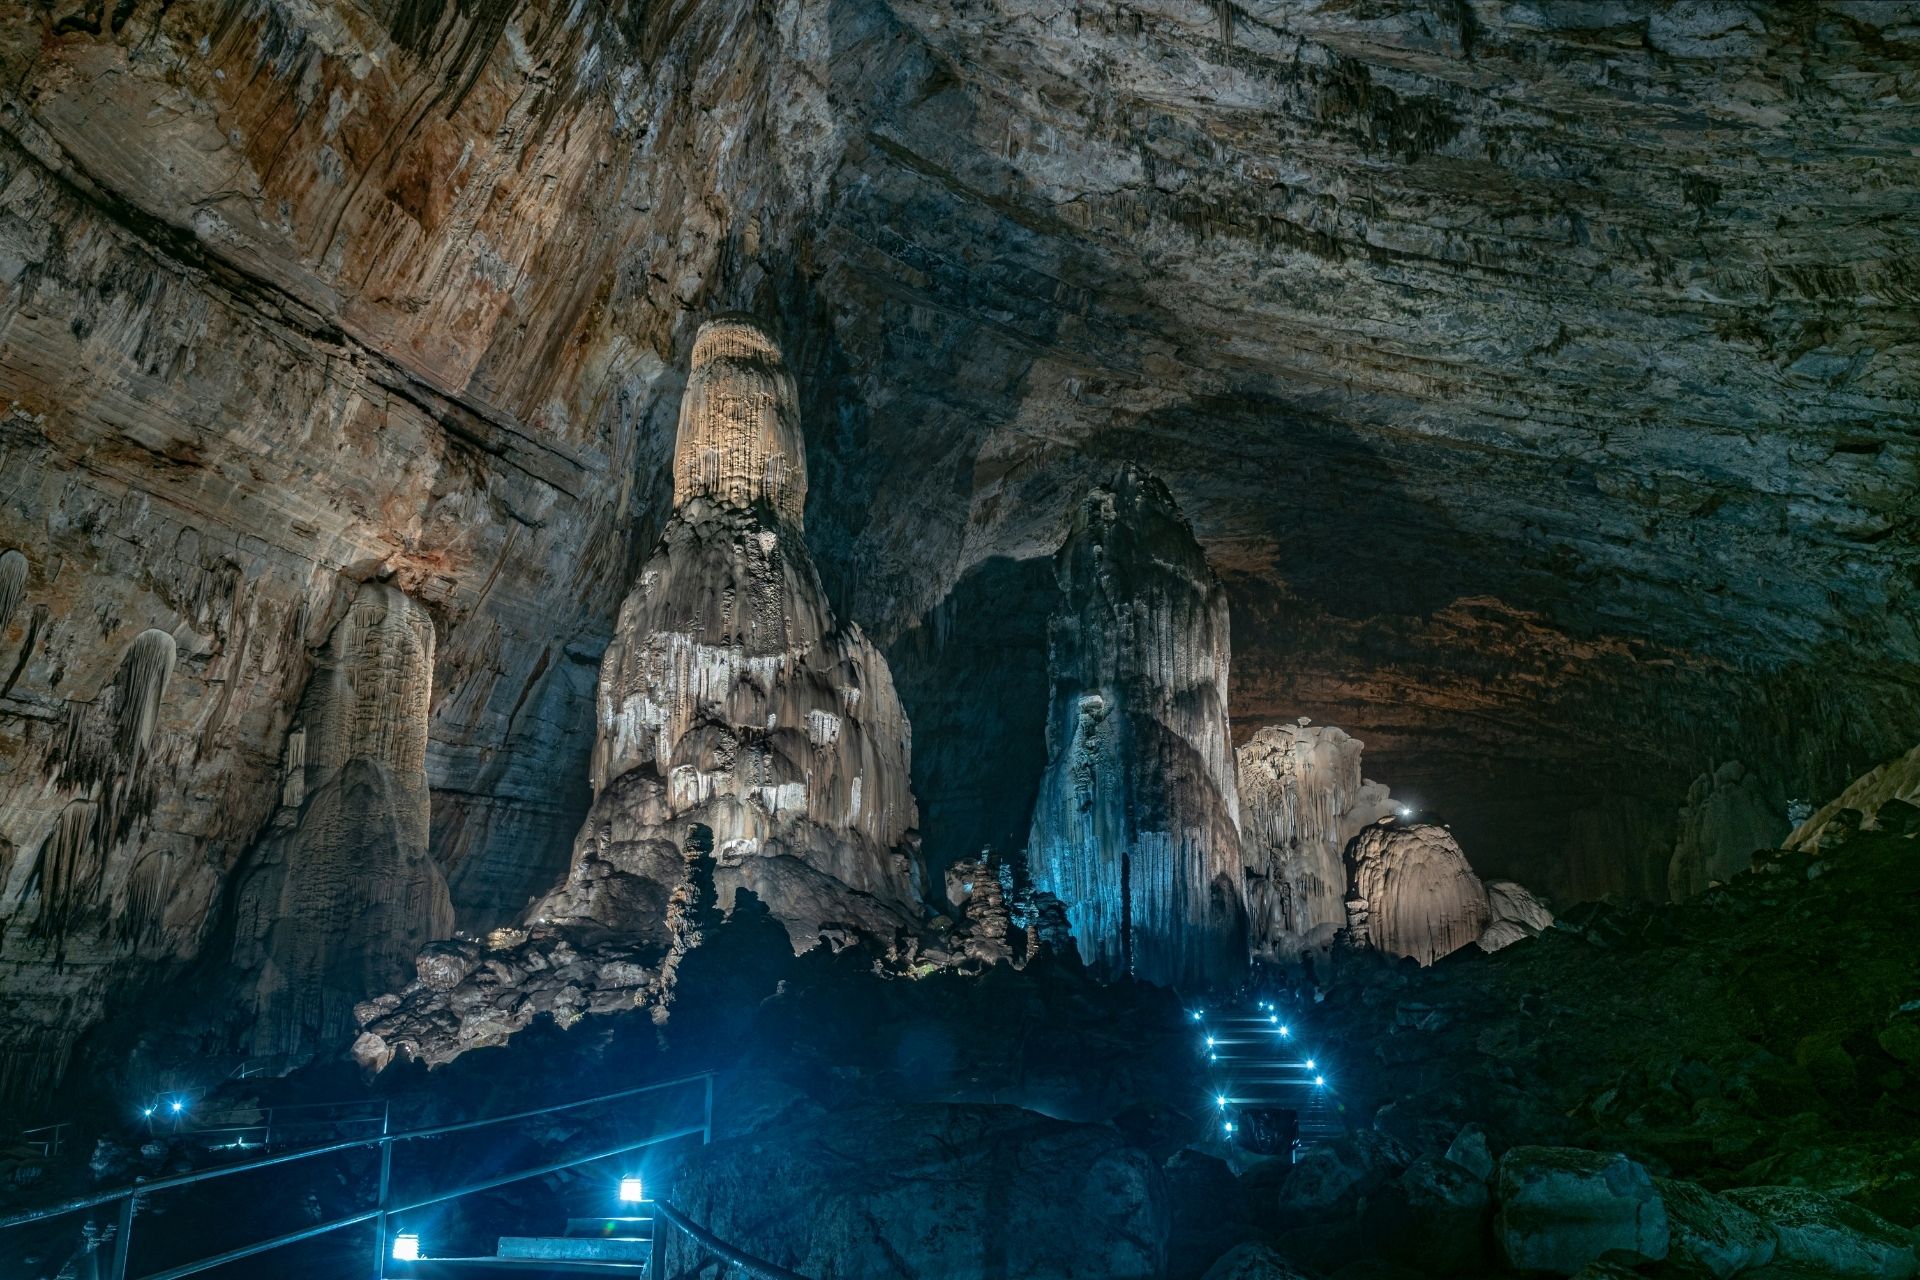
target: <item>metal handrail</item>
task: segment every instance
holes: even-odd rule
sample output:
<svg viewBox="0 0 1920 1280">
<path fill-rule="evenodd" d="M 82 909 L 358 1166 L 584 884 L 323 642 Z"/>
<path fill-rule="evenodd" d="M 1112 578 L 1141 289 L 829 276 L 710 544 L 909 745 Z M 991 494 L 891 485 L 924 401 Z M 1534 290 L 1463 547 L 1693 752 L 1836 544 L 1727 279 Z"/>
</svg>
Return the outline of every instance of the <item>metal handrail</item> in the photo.
<svg viewBox="0 0 1920 1280">
<path fill-rule="evenodd" d="M 388 1258 L 386 1223 L 389 1217 L 515 1182 L 614 1157 L 661 1143 L 700 1134 L 704 1144 L 712 1141 L 714 1078 L 710 1071 L 573 1101 L 485 1119 L 428 1127 L 397 1134 L 383 1132 L 376 1136 L 344 1140 L 288 1153 L 151 1180 L 110 1191 L 72 1198 L 57 1205 L 0 1218 L 0 1231 L 119 1201 L 120 1211 L 114 1261 L 108 1274 L 112 1280 L 126 1280 L 135 1210 L 140 1196 L 348 1150 L 378 1147 L 382 1156 L 377 1207 L 151 1274 L 141 1280 L 173 1280 L 354 1225 L 377 1220 L 375 1274 L 384 1280 Z M 702 1122 L 612 1148 L 489 1179 L 396 1206 L 390 1203 L 392 1152 L 397 1143 L 529 1119 L 696 1083 L 704 1082 Z"/>
<path fill-rule="evenodd" d="M 655 1201 L 656 1213 L 685 1234 L 703 1249 L 758 1280 L 808 1280 L 805 1276 L 749 1254 L 727 1243 L 692 1221 L 667 1201 Z M 657 1256 L 658 1238 L 656 1231 L 655 1250 Z"/>
</svg>

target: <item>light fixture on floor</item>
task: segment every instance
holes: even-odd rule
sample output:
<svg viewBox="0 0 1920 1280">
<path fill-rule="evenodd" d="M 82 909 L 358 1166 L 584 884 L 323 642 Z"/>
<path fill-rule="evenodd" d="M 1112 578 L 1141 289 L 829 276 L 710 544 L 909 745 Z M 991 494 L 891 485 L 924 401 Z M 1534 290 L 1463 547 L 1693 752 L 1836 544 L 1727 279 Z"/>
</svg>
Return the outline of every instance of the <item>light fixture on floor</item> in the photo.
<svg viewBox="0 0 1920 1280">
<path fill-rule="evenodd" d="M 621 1179 L 619 1185 L 619 1199 L 626 1203 L 639 1203 L 644 1201 L 643 1182 L 639 1176 L 628 1176 Z"/>
<path fill-rule="evenodd" d="M 411 1261 L 420 1259 L 420 1239 L 416 1233 L 400 1233 L 395 1236 L 392 1247 L 391 1255 L 394 1260 Z"/>
</svg>

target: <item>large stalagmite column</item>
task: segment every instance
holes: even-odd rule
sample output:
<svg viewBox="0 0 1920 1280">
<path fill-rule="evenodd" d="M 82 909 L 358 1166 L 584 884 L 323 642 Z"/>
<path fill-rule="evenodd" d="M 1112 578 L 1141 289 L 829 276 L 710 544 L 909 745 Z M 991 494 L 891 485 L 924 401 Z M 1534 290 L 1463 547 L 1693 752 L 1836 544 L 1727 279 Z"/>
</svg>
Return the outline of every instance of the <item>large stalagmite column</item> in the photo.
<svg viewBox="0 0 1920 1280">
<path fill-rule="evenodd" d="M 293 1055 L 339 1047 L 351 1035 L 354 1004 L 403 980 L 419 947 L 452 932 L 453 917 L 444 875 L 427 851 L 429 796 L 425 765 L 434 645 L 434 623 L 422 607 L 394 587 L 367 582 L 333 632 L 307 687 L 289 744 L 284 816 L 256 851 L 237 898 L 234 961 L 251 982 L 256 1009 L 252 1048 L 261 1055 Z"/>
<path fill-rule="evenodd" d="M 592 779 L 596 800 L 578 840 L 569 880 L 529 913 L 533 921 L 594 924 L 664 943 L 669 898 L 687 872 L 682 847 L 695 823 L 712 833 L 716 893 L 729 910 L 742 890 L 754 892 L 786 927 L 797 950 L 814 946 L 824 925 L 845 925 L 887 936 L 919 912 L 916 807 L 910 789 L 910 729 L 885 660 L 855 626 L 837 627 L 801 536 L 807 478 L 792 378 L 773 339 L 751 318 L 725 317 L 703 324 L 695 342 L 674 457 L 675 512 L 625 603 L 601 667 Z"/>
<path fill-rule="evenodd" d="M 1027 849 L 1033 885 L 1063 899 L 1082 956 L 1095 972 L 1190 988 L 1234 983 L 1245 970 L 1247 954 L 1235 777 L 1226 710 L 1229 635 L 1226 599 L 1187 523 L 1158 479 L 1130 467 L 1084 498 L 1055 565 L 1064 603 L 1050 624 L 1048 757 Z"/>
<path fill-rule="evenodd" d="M 1324 947 L 1346 923 L 1344 848 L 1363 828 L 1394 811 L 1388 787 L 1362 778 L 1362 744 L 1334 726 L 1309 724 L 1304 718 L 1299 723 L 1266 726 L 1236 752 L 1251 941 L 1254 955 L 1278 962 L 1293 962 L 1301 949 Z"/>
</svg>

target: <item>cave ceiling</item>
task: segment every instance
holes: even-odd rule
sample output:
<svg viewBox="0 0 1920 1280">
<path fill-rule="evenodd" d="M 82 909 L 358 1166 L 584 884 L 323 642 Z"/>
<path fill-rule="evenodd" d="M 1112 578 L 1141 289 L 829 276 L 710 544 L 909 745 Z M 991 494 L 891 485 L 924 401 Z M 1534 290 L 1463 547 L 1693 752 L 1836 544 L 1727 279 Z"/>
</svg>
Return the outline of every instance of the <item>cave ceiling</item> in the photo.
<svg viewBox="0 0 1920 1280">
<path fill-rule="evenodd" d="M 1561 868 L 1569 813 L 1621 802 L 1670 817 L 1694 774 L 1740 757 L 1795 789 L 1829 788 L 1910 742 L 1920 699 L 1915 493 L 1920 486 L 1920 6 L 1898 3 L 1660 5 L 1618 2 L 912 3 L 907 0 L 396 0 L 10 0 L 0 7 L 0 535 L 34 566 L 5 640 L 4 767 L 2 894 L 17 892 L 62 803 L 42 778 L 64 704 L 102 689 L 134 634 L 160 626 L 181 644 L 158 735 L 168 774 L 138 837 L 184 867 L 154 954 L 189 954 L 233 862 L 268 816 L 288 720 L 315 653 L 365 578 L 391 579 L 434 613 L 433 838 L 464 926 L 497 922 L 552 879 L 585 806 L 593 676 L 616 606 L 666 517 L 672 429 L 693 329 L 716 310 L 751 309 L 779 330 L 800 385 L 809 465 L 808 536 L 833 603 L 890 650 L 932 786 L 992 790 L 964 758 L 1041 725 L 1045 707 L 994 705 L 989 688 L 1033 702 L 1052 555 L 1080 492 L 1134 460 L 1166 481 L 1229 590 L 1235 732 L 1306 714 L 1365 739 L 1369 772 L 1449 816 L 1476 861 L 1556 887 L 1619 888 Z M 928 825 L 965 804 L 923 796 Z"/>
</svg>

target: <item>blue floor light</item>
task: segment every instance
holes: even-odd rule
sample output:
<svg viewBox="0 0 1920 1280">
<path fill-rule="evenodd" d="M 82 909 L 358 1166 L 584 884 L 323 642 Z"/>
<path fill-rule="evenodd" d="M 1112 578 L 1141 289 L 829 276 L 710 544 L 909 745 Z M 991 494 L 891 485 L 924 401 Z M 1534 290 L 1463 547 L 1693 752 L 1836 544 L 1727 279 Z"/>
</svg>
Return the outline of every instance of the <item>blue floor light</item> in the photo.
<svg viewBox="0 0 1920 1280">
<path fill-rule="evenodd" d="M 619 1199 L 625 1203 L 640 1203 L 645 1200 L 642 1177 L 637 1176 L 626 1176 L 621 1179 L 619 1185 Z"/>
<path fill-rule="evenodd" d="M 416 1233 L 398 1233 L 394 1239 L 391 1252 L 392 1259 L 403 1261 L 414 1261 L 420 1259 L 420 1239 Z"/>
</svg>

